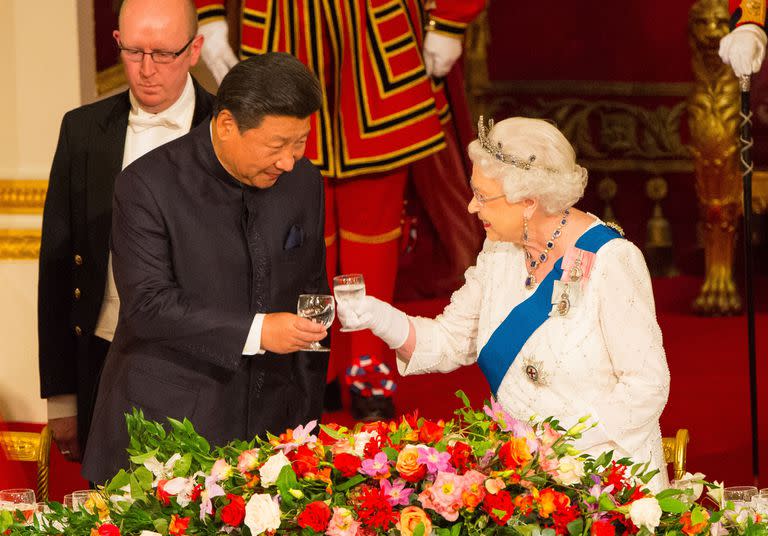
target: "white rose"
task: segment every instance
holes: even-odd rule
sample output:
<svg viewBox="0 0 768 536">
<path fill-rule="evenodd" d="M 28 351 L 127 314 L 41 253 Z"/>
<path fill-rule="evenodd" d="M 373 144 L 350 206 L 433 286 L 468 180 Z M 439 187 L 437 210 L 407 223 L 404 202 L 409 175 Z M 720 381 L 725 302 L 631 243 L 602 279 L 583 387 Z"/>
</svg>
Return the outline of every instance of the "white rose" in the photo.
<svg viewBox="0 0 768 536">
<path fill-rule="evenodd" d="M 632 522 L 638 527 L 645 526 L 652 534 L 659 523 L 661 518 L 662 512 L 661 508 L 656 498 L 642 498 L 633 502 L 630 507 L 629 515 Z"/>
<path fill-rule="evenodd" d="M 257 494 L 252 496 L 246 505 L 244 524 L 250 529 L 251 533 L 255 536 L 269 530 L 275 530 L 279 528 L 280 524 L 280 510 L 276 499 L 267 494 Z"/>
<path fill-rule="evenodd" d="M 554 477 L 555 481 L 562 485 L 572 485 L 580 482 L 585 473 L 583 465 L 583 461 L 572 456 L 565 456 L 559 459 L 559 464 L 557 470 L 557 475 Z"/>
<path fill-rule="evenodd" d="M 270 457 L 259 470 L 261 482 L 264 487 L 268 487 L 274 485 L 278 478 L 281 470 L 285 466 L 291 464 L 290 460 L 281 451 Z"/>
</svg>

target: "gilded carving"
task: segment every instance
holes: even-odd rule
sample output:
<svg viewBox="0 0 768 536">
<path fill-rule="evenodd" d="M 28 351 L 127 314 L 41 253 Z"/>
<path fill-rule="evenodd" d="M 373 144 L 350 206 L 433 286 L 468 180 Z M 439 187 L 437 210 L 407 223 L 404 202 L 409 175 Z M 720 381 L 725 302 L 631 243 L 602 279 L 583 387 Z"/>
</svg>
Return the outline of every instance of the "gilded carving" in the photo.
<svg viewBox="0 0 768 536">
<path fill-rule="evenodd" d="M 0 180 L 0 213 L 13 214 L 42 214 L 48 184 L 47 180 Z"/>
<path fill-rule="evenodd" d="M 728 0 L 698 0 L 689 11 L 689 42 L 692 52 L 692 65 L 695 78 L 694 88 L 688 103 L 688 117 L 691 140 L 690 150 L 694 158 L 695 182 L 703 227 L 705 258 L 705 281 L 693 305 L 697 312 L 710 315 L 733 314 L 741 311 L 741 301 L 733 277 L 734 251 L 737 225 L 742 212 L 741 175 L 738 158 L 739 85 L 730 68 L 722 62 L 718 54 L 719 41 L 728 31 Z"/>
<path fill-rule="evenodd" d="M 40 229 L 0 229 L 0 260 L 33 260 L 39 257 L 41 233 Z"/>
</svg>

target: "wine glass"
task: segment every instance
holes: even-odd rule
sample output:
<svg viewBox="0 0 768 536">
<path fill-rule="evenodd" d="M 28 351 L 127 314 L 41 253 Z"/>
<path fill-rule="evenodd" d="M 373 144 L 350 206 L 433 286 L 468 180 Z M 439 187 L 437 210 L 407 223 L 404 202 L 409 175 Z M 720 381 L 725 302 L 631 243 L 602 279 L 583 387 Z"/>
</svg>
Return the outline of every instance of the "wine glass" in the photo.
<svg viewBox="0 0 768 536">
<path fill-rule="evenodd" d="M 65 494 L 63 498 L 63 502 L 62 503 L 64 507 L 71 511 L 74 511 L 74 507 L 73 496 L 70 492 L 70 494 Z"/>
<path fill-rule="evenodd" d="M 96 492 L 92 490 L 78 490 L 72 492 L 72 502 L 74 511 L 78 511 L 82 509 L 88 510 L 85 506 L 88 501 L 91 497 L 91 494 Z M 89 511 L 88 513 L 94 513 Z"/>
<path fill-rule="evenodd" d="M 344 274 L 333 277 L 334 291 L 334 295 L 337 303 L 341 302 L 346 303 L 354 302 L 362 300 L 366 294 L 366 289 L 364 279 L 362 274 Z M 359 329 L 341 326 L 340 331 L 345 332 L 359 331 Z"/>
<path fill-rule="evenodd" d="M 13 512 L 18 511 L 22 512 L 26 523 L 30 523 L 31 519 L 36 507 L 36 500 L 34 490 L 21 488 L 0 490 L 0 510 L 4 510 Z"/>
<path fill-rule="evenodd" d="M 734 504 L 734 509 L 737 513 L 744 508 L 749 506 L 753 497 L 758 494 L 758 488 L 754 486 L 733 486 L 731 487 L 725 487 L 723 491 L 723 505 L 727 504 L 730 501 Z"/>
<path fill-rule="evenodd" d="M 309 319 L 324 326 L 326 329 L 330 327 L 335 317 L 335 308 L 334 299 L 332 295 L 310 294 L 303 294 L 299 296 L 297 307 L 297 315 Z M 304 350 L 309 351 L 317 351 L 326 352 L 331 350 L 322 346 L 318 341 L 314 341 Z"/>
</svg>

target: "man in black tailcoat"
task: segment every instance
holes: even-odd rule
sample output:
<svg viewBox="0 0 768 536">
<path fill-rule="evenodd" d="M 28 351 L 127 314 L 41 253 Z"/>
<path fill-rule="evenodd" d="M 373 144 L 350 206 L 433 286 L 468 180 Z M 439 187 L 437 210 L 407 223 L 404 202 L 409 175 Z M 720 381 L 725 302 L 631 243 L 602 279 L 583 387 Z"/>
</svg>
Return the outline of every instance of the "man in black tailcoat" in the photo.
<svg viewBox="0 0 768 536">
<path fill-rule="evenodd" d="M 111 225 L 113 184 L 120 170 L 151 149 L 183 135 L 210 116 L 214 98 L 191 78 L 188 70 L 197 63 L 203 43 L 203 36 L 197 36 L 197 21 L 195 7 L 191 0 L 126 0 L 122 6 L 115 41 L 119 48 L 130 90 L 68 112 L 64 117 L 52 167 L 44 210 L 39 272 L 38 327 L 41 396 L 48 401 L 48 424 L 58 448 L 68 460 L 79 461 L 87 437 L 100 370 L 114 334 L 118 316 L 119 300 L 112 275 L 108 244 Z"/>
</svg>

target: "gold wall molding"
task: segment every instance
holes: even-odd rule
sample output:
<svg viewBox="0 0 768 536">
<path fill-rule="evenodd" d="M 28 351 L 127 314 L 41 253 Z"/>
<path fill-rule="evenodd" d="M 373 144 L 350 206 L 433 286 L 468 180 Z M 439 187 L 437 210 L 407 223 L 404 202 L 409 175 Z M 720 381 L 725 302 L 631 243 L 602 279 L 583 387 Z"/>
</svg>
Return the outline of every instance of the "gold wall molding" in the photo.
<svg viewBox="0 0 768 536">
<path fill-rule="evenodd" d="M 41 231 L 38 229 L 0 229 L 0 260 L 34 260 L 39 258 Z"/>
<path fill-rule="evenodd" d="M 96 83 L 98 95 L 102 95 L 109 93 L 126 85 L 127 81 L 122 64 L 117 64 L 96 73 Z"/>
<path fill-rule="evenodd" d="M 48 185 L 48 180 L 4 180 L 0 179 L 0 213 L 11 214 L 42 214 L 46 194 Z"/>
<path fill-rule="evenodd" d="M 672 97 L 687 98 L 693 90 L 693 84 L 686 82 L 661 82 L 657 83 L 613 81 L 570 80 L 522 80 L 520 81 L 494 81 L 485 86 L 475 87 L 473 94 L 479 98 L 491 98 L 510 95 L 569 95 L 608 97 Z"/>
</svg>

